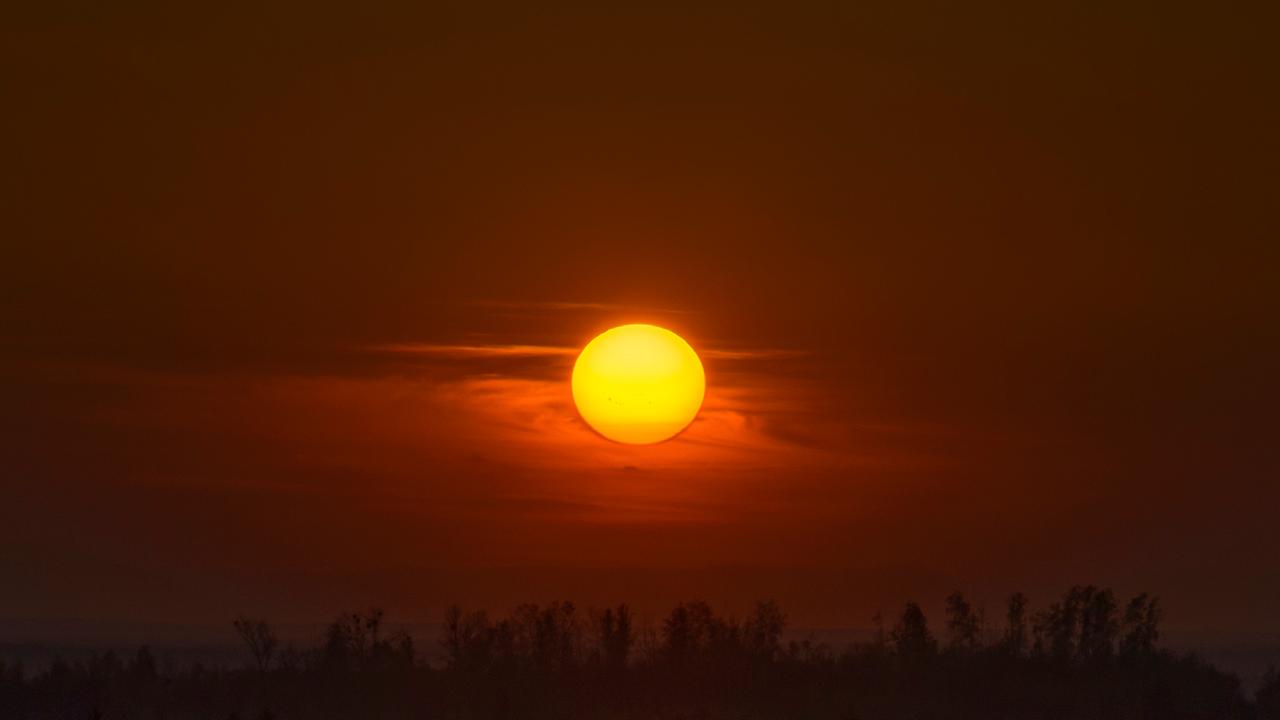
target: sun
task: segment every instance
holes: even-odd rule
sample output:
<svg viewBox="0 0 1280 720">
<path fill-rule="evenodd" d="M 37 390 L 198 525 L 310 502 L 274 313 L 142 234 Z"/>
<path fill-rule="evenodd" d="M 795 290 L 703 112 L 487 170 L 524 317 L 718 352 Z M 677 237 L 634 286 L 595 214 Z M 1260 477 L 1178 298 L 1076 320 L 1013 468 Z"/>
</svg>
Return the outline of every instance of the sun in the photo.
<svg viewBox="0 0 1280 720">
<path fill-rule="evenodd" d="M 582 418 L 601 435 L 608 439 L 627 444 L 653 444 L 674 437 L 692 422 L 699 411 L 705 395 L 705 373 L 698 355 L 682 337 L 664 328 L 645 324 L 631 324 L 612 328 L 594 338 L 583 348 L 574 365 L 571 382 L 573 399 Z"/>
</svg>

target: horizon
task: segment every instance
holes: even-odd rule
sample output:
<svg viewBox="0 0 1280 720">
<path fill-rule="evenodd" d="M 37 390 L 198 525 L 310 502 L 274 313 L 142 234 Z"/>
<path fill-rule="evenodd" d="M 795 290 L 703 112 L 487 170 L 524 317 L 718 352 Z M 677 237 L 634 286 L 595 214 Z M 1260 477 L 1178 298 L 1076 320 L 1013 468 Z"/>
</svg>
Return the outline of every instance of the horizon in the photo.
<svg viewBox="0 0 1280 720">
<path fill-rule="evenodd" d="M 225 669 L 242 666 L 250 655 L 231 622 L 190 624 L 138 621 L 0 619 L 0 663 L 21 663 L 27 673 L 45 672 L 55 661 L 84 662 L 109 652 L 124 655 L 144 647 L 153 651 L 161 665 L 182 671 L 196 665 Z M 1238 678 L 1245 693 L 1255 693 L 1275 667 L 1275 659 L 1280 653 L 1280 633 L 1178 628 L 1164 628 L 1160 645 L 1175 652 L 1195 654 Z M 807 641 L 837 653 L 876 645 L 879 630 L 873 623 L 862 626 L 799 626 L 789 620 L 781 636 L 783 643 Z M 448 652 L 445 646 L 447 622 L 442 616 L 432 620 L 387 616 L 383 625 L 388 635 L 405 634 L 413 639 L 419 655 L 428 665 L 447 667 Z M 287 648 L 304 649 L 322 641 L 333 617 L 322 620 L 269 623 L 276 637 Z M 980 629 L 984 644 L 998 643 L 1002 630 L 994 618 L 1000 613 L 986 613 L 982 601 L 975 602 L 980 617 L 986 616 Z M 663 613 L 638 612 L 636 617 L 641 633 L 656 632 L 663 621 Z M 941 601 L 934 609 L 929 602 L 922 605 L 935 626 L 944 615 Z M 732 609 L 720 607 L 715 611 L 730 618 L 746 617 L 749 608 Z M 477 608 L 491 616 L 501 617 L 508 609 Z M 582 610 L 592 616 L 597 610 L 586 606 Z"/>
</svg>

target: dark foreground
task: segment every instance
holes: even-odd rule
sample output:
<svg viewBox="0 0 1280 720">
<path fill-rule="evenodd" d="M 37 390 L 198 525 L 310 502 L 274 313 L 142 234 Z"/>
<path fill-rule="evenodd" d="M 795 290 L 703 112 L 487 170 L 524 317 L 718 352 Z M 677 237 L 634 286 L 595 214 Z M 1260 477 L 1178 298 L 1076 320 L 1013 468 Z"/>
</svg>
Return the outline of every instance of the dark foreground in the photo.
<svg viewBox="0 0 1280 720">
<path fill-rule="evenodd" d="M 1280 678 L 1272 671 L 1255 697 L 1245 698 L 1235 677 L 1193 657 L 1176 655 L 1158 647 L 1160 606 L 1143 594 L 1121 607 L 1109 591 L 1077 586 L 1049 607 L 1032 614 L 1021 594 L 1011 596 L 1003 621 L 989 628 L 959 593 L 947 598 L 947 617 L 936 635 L 914 603 L 873 642 L 839 651 L 806 642 L 781 643 L 786 618 L 773 602 L 762 603 L 744 620 L 716 616 L 704 602 L 681 603 L 657 628 L 636 628 L 626 606 L 583 614 L 568 603 L 522 606 L 502 621 L 452 608 L 441 639 L 445 662 L 429 665 L 407 635 L 382 636 L 381 613 L 345 615 L 330 625 L 320 645 L 309 649 L 282 648 L 267 623 L 241 617 L 235 625 L 246 645 L 247 666 L 235 669 L 186 668 L 163 673 L 146 647 L 127 660 L 110 653 L 71 663 L 61 661 L 30 677 L 18 667 L 0 665 L 0 718 L 267 720 L 291 718 L 830 718 L 834 720 L 920 718 L 1047 719 L 1280 718 Z"/>
</svg>

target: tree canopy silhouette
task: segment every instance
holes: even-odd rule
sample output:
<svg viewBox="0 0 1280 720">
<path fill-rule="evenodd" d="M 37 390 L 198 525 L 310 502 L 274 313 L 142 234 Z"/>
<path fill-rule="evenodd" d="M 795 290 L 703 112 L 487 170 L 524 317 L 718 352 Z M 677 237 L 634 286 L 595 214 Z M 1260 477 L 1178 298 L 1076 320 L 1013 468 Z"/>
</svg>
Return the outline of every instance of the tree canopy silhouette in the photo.
<svg viewBox="0 0 1280 720">
<path fill-rule="evenodd" d="M 277 635 L 266 621 L 241 616 L 232 623 L 251 660 L 243 669 L 167 668 L 144 646 L 125 661 L 113 652 L 74 660 L 59 659 L 40 672 L 28 675 L 21 666 L 0 665 L 0 718 L 20 720 L 52 718 L 250 720 L 301 718 L 646 718 L 794 718 L 884 720 L 912 718 L 1134 718 L 1280 720 L 1280 676 L 1269 672 L 1252 703 L 1242 695 L 1237 679 L 1192 656 L 1174 654 L 1159 647 L 1161 608 L 1156 598 L 1143 593 L 1120 607 L 1110 589 L 1077 585 L 1034 614 L 1025 595 L 1009 595 L 1002 630 L 988 633 L 981 614 L 959 591 L 945 598 L 945 647 L 942 652 L 920 604 L 907 602 L 888 633 L 836 651 L 809 638 L 787 637 L 787 617 L 776 601 L 762 600 L 742 619 L 717 613 L 703 600 L 682 601 L 655 625 L 639 622 L 626 604 L 585 612 L 567 601 L 520 605 L 504 618 L 450 606 L 439 632 L 440 660 L 421 658 L 410 635 L 386 632 L 381 610 L 339 614 L 309 650 L 281 649 Z"/>
</svg>

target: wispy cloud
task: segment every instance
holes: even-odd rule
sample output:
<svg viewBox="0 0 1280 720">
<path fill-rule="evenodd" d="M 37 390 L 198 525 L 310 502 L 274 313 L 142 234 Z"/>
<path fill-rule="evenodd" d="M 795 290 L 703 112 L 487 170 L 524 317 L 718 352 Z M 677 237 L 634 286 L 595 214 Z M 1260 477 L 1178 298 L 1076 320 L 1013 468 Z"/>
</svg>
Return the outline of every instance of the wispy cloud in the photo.
<svg viewBox="0 0 1280 720">
<path fill-rule="evenodd" d="M 577 356 L 579 348 L 565 346 L 520 344 L 504 344 L 488 345 L 408 342 L 372 345 L 363 349 L 368 351 L 391 354 L 433 356 L 456 359 L 475 358 L 529 358 Z M 803 351 L 767 348 L 757 349 L 725 348 L 710 348 L 697 351 L 704 359 L 723 360 L 745 360 L 797 358 L 807 356 Z"/>
<path fill-rule="evenodd" d="M 522 464 L 558 469 L 597 470 L 633 465 L 649 468 L 778 468 L 823 463 L 839 465 L 843 460 L 830 457 L 820 448 L 827 433 L 803 431 L 815 423 L 809 390 L 788 363 L 775 366 L 769 362 L 804 357 L 807 353 L 773 348 L 715 348 L 699 350 L 707 362 L 742 366 L 728 372 L 722 367 L 708 386 L 706 400 L 697 420 L 675 442 L 642 451 L 601 441 L 576 414 L 568 389 L 568 366 L 580 350 L 573 346 L 529 344 L 481 344 L 409 342 L 368 346 L 365 351 L 422 360 L 423 366 L 417 372 L 435 388 L 428 403 L 437 406 L 437 412 L 455 418 L 447 430 L 464 446 L 483 447 L 496 443 L 509 448 L 519 446 Z"/>
<path fill-rule="evenodd" d="M 713 348 L 698 351 L 700 356 L 708 359 L 725 360 L 781 359 L 805 357 L 808 353 L 798 350 L 776 349 L 765 348 L 759 349 L 718 349 Z"/>
<path fill-rule="evenodd" d="M 502 345 L 473 345 L 418 343 L 393 343 L 366 347 L 368 351 L 392 354 L 437 356 L 450 358 L 523 357 L 549 357 L 577 355 L 578 350 L 572 347 L 510 344 Z"/>
</svg>

